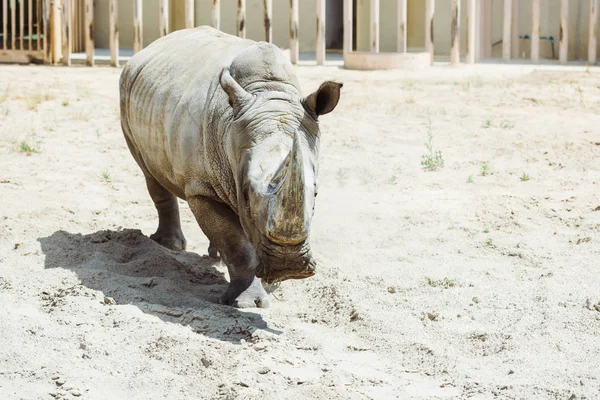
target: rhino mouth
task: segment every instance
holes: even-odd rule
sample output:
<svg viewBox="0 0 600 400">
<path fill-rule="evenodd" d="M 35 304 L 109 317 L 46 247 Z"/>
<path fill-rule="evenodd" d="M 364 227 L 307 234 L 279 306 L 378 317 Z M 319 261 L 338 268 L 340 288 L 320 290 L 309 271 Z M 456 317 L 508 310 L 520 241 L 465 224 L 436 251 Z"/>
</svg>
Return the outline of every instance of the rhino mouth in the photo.
<svg viewBox="0 0 600 400">
<path fill-rule="evenodd" d="M 306 242 L 296 245 L 279 245 L 267 239 L 257 247 L 257 255 L 259 260 L 259 264 L 256 269 L 256 276 L 269 284 L 276 283 L 291 279 L 302 279 L 310 277 L 315 274 L 316 266 L 316 262 L 313 257 L 308 243 Z"/>
</svg>

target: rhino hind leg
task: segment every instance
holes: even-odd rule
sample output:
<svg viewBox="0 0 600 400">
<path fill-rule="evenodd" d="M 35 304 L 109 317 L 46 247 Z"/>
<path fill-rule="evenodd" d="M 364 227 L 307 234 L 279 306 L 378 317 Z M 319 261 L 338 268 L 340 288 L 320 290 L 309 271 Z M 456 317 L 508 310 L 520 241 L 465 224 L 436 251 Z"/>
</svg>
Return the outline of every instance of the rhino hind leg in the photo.
<svg viewBox="0 0 600 400">
<path fill-rule="evenodd" d="M 157 210 L 159 219 L 159 225 L 157 231 L 149 237 L 170 250 L 181 251 L 186 249 L 186 240 L 181 229 L 179 210 L 177 198 L 160 184 L 150 173 L 135 146 L 128 137 L 128 124 L 125 123 L 126 119 L 121 118 L 122 128 L 127 145 L 134 159 L 142 171 L 145 177 L 148 190 Z"/>
<path fill-rule="evenodd" d="M 230 278 L 230 284 L 220 299 L 220 303 L 240 308 L 260 307 L 265 309 L 269 304 L 269 298 L 260 281 L 255 275 L 258 261 L 255 251 L 240 225 L 238 216 L 226 205 L 207 198 L 201 196 L 188 198 L 188 204 L 202 230 L 210 241 L 209 251 L 218 251 L 227 267 Z"/>
<path fill-rule="evenodd" d="M 165 247 L 177 251 L 182 251 L 186 249 L 186 240 L 181 229 L 179 208 L 176 196 L 175 196 L 159 184 L 153 177 L 146 175 L 146 181 L 148 190 L 157 210 L 159 220 L 159 224 L 156 232 L 150 236 L 150 238 Z"/>
</svg>

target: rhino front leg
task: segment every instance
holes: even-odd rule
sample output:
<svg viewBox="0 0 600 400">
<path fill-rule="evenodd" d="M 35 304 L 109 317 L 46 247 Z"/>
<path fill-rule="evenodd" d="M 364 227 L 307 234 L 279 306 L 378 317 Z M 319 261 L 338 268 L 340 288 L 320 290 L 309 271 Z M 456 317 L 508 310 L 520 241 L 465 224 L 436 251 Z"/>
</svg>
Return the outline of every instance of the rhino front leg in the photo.
<svg viewBox="0 0 600 400">
<path fill-rule="evenodd" d="M 150 238 L 160 244 L 172 250 L 181 251 L 186 249 L 186 240 L 181 229 L 179 209 L 176 197 L 157 182 L 153 177 L 146 175 L 146 181 L 148 190 L 157 210 L 159 219 L 159 225 L 157 230 Z"/>
<path fill-rule="evenodd" d="M 230 284 L 220 300 L 221 303 L 240 308 L 260 307 L 265 309 L 269 304 L 269 298 L 260 281 L 254 274 L 258 263 L 255 251 L 240 225 L 238 216 L 225 204 L 203 197 L 199 196 L 187 199 L 189 206 L 202 230 L 210 241 L 211 249 L 219 252 L 228 269 L 230 277 Z"/>
</svg>

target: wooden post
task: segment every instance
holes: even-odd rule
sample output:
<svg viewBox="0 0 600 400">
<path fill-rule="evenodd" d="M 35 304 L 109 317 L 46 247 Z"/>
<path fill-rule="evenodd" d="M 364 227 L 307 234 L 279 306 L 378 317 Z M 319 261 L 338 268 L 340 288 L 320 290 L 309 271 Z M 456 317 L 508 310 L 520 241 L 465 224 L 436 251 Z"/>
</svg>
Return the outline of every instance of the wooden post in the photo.
<svg viewBox="0 0 600 400">
<path fill-rule="evenodd" d="M 379 27 L 380 15 L 379 11 L 380 9 L 379 4 L 379 0 L 370 0 L 370 51 L 375 53 L 379 52 Z"/>
<path fill-rule="evenodd" d="M 246 38 L 246 0 L 238 0 L 237 17 L 237 35 L 242 38 Z"/>
<path fill-rule="evenodd" d="M 32 50 L 32 46 L 33 26 L 32 21 L 33 11 L 32 0 L 28 0 L 28 11 L 29 9 L 28 16 L 28 38 L 29 36 L 28 43 L 28 50 Z"/>
<path fill-rule="evenodd" d="M 86 63 L 89 66 L 94 66 L 94 45 L 95 47 L 94 38 L 94 26 L 93 13 L 94 9 L 93 0 L 85 0 L 85 34 L 86 42 L 85 47 L 87 56 Z"/>
<path fill-rule="evenodd" d="M 482 12 L 483 16 L 482 23 L 482 28 L 484 36 L 483 45 L 483 53 L 485 58 L 491 57 L 493 52 L 492 44 L 492 27 L 493 23 L 492 18 L 492 7 L 493 5 L 491 0 L 482 0 Z"/>
<path fill-rule="evenodd" d="M 513 59 L 520 59 L 520 50 L 519 27 L 519 15 L 520 7 L 517 0 L 512 9 L 511 34 L 511 55 Z"/>
<path fill-rule="evenodd" d="M 531 46 L 531 61 L 536 64 L 539 63 L 540 25 L 540 0 L 532 0 L 532 23 Z"/>
<path fill-rule="evenodd" d="M 566 64 L 568 59 L 568 10 L 569 4 L 568 0 L 561 0 L 560 21 L 559 51 L 559 60 L 560 64 Z"/>
<path fill-rule="evenodd" d="M 272 17 L 273 9 L 272 0 L 264 0 L 264 18 L 265 40 L 266 42 L 271 43 L 272 41 Z"/>
<path fill-rule="evenodd" d="M 451 5 L 451 64 L 456 65 L 460 63 L 460 0 L 452 0 Z"/>
<path fill-rule="evenodd" d="M 71 65 L 71 57 L 70 59 L 71 51 L 72 36 L 71 29 L 71 0 L 62 0 L 62 60 L 64 65 L 69 66 Z"/>
<path fill-rule="evenodd" d="M 426 51 L 430 53 L 431 63 L 433 65 L 434 55 L 434 23 L 435 1 L 433 0 L 426 0 L 425 23 L 425 43 Z"/>
<path fill-rule="evenodd" d="M 467 49 L 466 64 L 474 64 L 475 60 L 475 51 L 476 47 L 475 43 L 476 31 L 476 0 L 468 0 L 467 5 Z"/>
<path fill-rule="evenodd" d="M 503 35 L 502 47 L 503 51 L 503 61 L 510 61 L 511 55 L 511 28 L 512 6 L 512 0 L 504 0 L 504 12 Z"/>
<path fill-rule="evenodd" d="M 3 49 L 7 50 L 7 40 L 8 34 L 7 30 L 8 24 L 8 0 L 2 0 L 2 8 L 3 14 L 2 12 L 3 19 L 2 24 L 3 32 L 2 30 L 3 36 Z"/>
<path fill-rule="evenodd" d="M 188 29 L 193 28 L 195 25 L 195 1 L 193 0 L 185 0 L 185 28 Z M 240 1 L 242 0 L 238 0 L 238 4 Z"/>
<path fill-rule="evenodd" d="M 60 4 L 61 0 L 51 0 L 51 16 L 50 14 L 51 21 L 51 26 L 52 32 L 50 37 L 51 41 L 51 60 L 52 64 L 58 64 L 61 55 L 62 47 L 61 27 L 60 18 L 61 20 L 60 11 Z M 21 35 L 23 32 L 23 26 L 21 26 Z M 21 41 L 21 47 L 22 45 L 22 39 Z M 23 2 L 20 3 L 23 5 Z"/>
<path fill-rule="evenodd" d="M 212 0 L 211 17 L 211 26 L 216 29 L 220 29 L 220 0 Z"/>
<path fill-rule="evenodd" d="M 344 18 L 343 25 L 344 35 L 343 52 L 346 53 L 352 52 L 353 48 L 353 16 L 354 12 L 353 7 L 353 0 L 344 0 L 344 6 L 343 10 L 344 14 Z"/>
<path fill-rule="evenodd" d="M 317 28 L 316 51 L 316 57 L 317 65 L 324 65 L 326 54 L 325 31 L 326 5 L 326 0 L 317 0 Z"/>
<path fill-rule="evenodd" d="M 596 65 L 597 53 L 596 55 L 597 30 L 598 0 L 590 0 L 590 21 L 589 28 L 588 51 L 588 64 L 592 65 Z"/>
<path fill-rule="evenodd" d="M 24 44 L 23 40 L 24 34 L 24 1 L 22 0 L 19 2 L 20 10 L 19 14 L 20 32 L 20 50 L 24 50 Z"/>
<path fill-rule="evenodd" d="M 398 0 L 397 5 L 397 20 L 398 25 L 397 40 L 397 52 L 403 53 L 407 52 L 407 33 L 406 29 L 407 21 L 407 0 Z"/>
<path fill-rule="evenodd" d="M 43 5 L 43 31 L 44 36 L 43 40 L 44 58 L 44 62 L 51 62 L 51 48 L 49 40 L 48 40 L 50 36 L 49 32 L 50 28 L 50 13 L 51 7 L 50 0 L 44 0 Z"/>
<path fill-rule="evenodd" d="M 133 29 L 134 36 L 133 45 L 133 50 L 134 54 L 142 50 L 143 48 L 143 9 L 142 0 L 135 0 L 134 16 Z"/>
<path fill-rule="evenodd" d="M 159 36 L 161 37 L 166 36 L 169 32 L 169 0 L 160 0 L 159 19 Z"/>
<path fill-rule="evenodd" d="M 36 48 L 38 51 L 38 53 L 41 49 L 43 52 L 43 44 L 41 36 L 42 32 L 42 16 L 41 1 L 43 0 L 35 0 L 36 16 Z"/>
<path fill-rule="evenodd" d="M 298 41 L 299 21 L 299 9 L 298 0 L 290 0 L 290 59 L 293 64 L 297 64 L 299 57 L 299 45 Z"/>
<path fill-rule="evenodd" d="M 119 67 L 119 62 L 118 58 L 119 54 L 119 40 L 118 17 L 118 0 L 110 0 L 109 11 L 109 44 L 110 50 L 111 66 L 115 67 Z"/>
<path fill-rule="evenodd" d="M 13 0 L 11 0 L 11 5 L 10 9 L 11 13 L 11 50 L 15 50 L 16 48 L 16 2 Z"/>
</svg>

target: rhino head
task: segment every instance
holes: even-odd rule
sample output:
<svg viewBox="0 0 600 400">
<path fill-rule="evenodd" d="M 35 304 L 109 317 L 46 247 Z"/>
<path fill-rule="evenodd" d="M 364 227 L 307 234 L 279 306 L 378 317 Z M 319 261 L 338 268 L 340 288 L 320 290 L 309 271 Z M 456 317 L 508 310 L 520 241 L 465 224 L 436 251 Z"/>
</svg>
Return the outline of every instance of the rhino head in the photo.
<svg viewBox="0 0 600 400">
<path fill-rule="evenodd" d="M 268 283 L 309 277 L 315 274 L 316 264 L 311 252 L 309 240 L 311 223 L 317 194 L 318 157 L 320 132 L 318 123 L 319 117 L 332 111 L 338 103 L 342 84 L 329 81 L 325 82 L 313 93 L 303 98 L 295 87 L 288 90 L 266 90 L 246 91 L 225 68 L 221 75 L 220 83 L 228 98 L 234 116 L 228 127 L 230 147 L 227 151 L 236 182 L 238 213 L 242 227 L 255 248 L 259 263 L 255 274 Z"/>
</svg>

